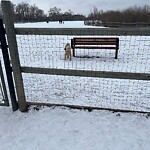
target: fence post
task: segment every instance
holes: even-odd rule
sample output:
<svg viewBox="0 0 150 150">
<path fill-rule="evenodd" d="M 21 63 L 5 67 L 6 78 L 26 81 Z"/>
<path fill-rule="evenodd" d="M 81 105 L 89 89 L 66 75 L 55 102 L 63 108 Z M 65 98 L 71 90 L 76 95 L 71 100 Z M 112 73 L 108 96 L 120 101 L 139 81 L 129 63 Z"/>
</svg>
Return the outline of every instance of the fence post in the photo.
<svg viewBox="0 0 150 150">
<path fill-rule="evenodd" d="M 10 65 L 10 61 L 8 52 L 8 48 L 5 35 L 5 30 L 3 26 L 3 21 L 1 17 L 0 20 L 0 38 L 2 53 L 5 67 L 6 73 L 8 84 L 10 95 L 13 112 L 14 111 L 18 110 L 18 104 L 16 100 L 16 96 L 15 91 L 13 80 L 12 73 L 12 69 Z"/>
<path fill-rule="evenodd" d="M 25 95 L 24 89 L 22 76 L 21 71 L 18 49 L 16 37 L 14 25 L 13 16 L 13 12 L 11 2 L 8 0 L 7 1 L 3 0 L 1 2 L 1 4 L 3 13 L 3 17 L 5 25 L 6 32 L 8 43 L 10 55 L 12 66 L 13 73 L 14 77 L 15 84 L 17 97 L 18 98 L 19 110 L 23 112 L 27 110 L 27 105 Z"/>
</svg>

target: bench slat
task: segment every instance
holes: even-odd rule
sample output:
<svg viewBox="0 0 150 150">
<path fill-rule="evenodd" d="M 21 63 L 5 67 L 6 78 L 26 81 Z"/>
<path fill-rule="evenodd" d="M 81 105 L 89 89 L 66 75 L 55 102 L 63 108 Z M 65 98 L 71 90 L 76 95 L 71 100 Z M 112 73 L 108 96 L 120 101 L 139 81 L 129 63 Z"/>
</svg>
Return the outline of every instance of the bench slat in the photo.
<svg viewBox="0 0 150 150">
<path fill-rule="evenodd" d="M 80 47 L 76 46 L 75 47 L 75 48 L 82 49 L 116 49 L 116 47 L 103 47 L 105 46 L 100 47 L 96 46 L 98 47 L 93 47 L 81 46 Z"/>
<path fill-rule="evenodd" d="M 99 41 L 106 40 L 104 41 L 109 40 L 111 40 L 109 41 L 120 39 L 118 38 L 74 38 L 74 40 L 81 40 L 79 41 L 86 40 L 101 40 Z"/>
<path fill-rule="evenodd" d="M 75 45 L 116 45 L 116 42 L 108 42 L 102 41 L 96 42 L 98 41 L 93 42 L 89 42 L 85 41 L 87 42 L 76 42 Z"/>
</svg>

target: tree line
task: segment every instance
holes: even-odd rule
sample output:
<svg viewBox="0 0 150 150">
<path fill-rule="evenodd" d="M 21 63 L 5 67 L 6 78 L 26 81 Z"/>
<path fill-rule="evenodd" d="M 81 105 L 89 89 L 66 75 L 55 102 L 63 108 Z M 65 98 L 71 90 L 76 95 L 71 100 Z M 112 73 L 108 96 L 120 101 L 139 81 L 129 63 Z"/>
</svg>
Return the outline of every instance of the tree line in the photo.
<svg viewBox="0 0 150 150">
<path fill-rule="evenodd" d="M 150 5 L 138 6 L 129 7 L 129 8 L 122 10 L 112 10 L 108 11 L 98 10 L 95 6 L 93 9 L 87 16 L 80 14 L 76 14 L 70 9 L 67 11 L 63 13 L 62 12 L 60 8 L 54 7 L 49 9 L 48 13 L 44 13 L 44 11 L 36 6 L 35 4 L 31 5 L 26 2 L 22 2 L 17 4 L 12 4 L 12 8 L 14 13 L 14 21 L 17 22 L 30 22 L 49 21 L 56 21 L 60 20 L 67 21 L 86 20 L 99 20 L 103 22 L 124 22 L 128 23 L 145 22 L 150 22 Z M 1 10 L 0 13 L 2 13 Z"/>
<path fill-rule="evenodd" d="M 122 22 L 129 23 L 146 22 L 150 22 L 150 5 L 146 5 L 142 6 L 136 6 L 130 7 L 126 9 L 122 10 L 118 10 L 114 11 L 112 10 L 103 12 L 105 11 L 102 10 L 98 11 L 98 10 L 95 6 L 92 12 L 88 15 L 88 18 L 92 20 L 94 17 L 94 20 L 101 20 L 103 22 Z"/>
<path fill-rule="evenodd" d="M 62 13 L 60 8 L 54 7 L 49 9 L 48 13 L 45 13 L 42 9 L 38 8 L 35 4 L 31 5 L 29 3 L 25 2 L 20 2 L 22 3 L 18 3 L 17 5 L 12 3 L 12 7 L 14 19 L 15 22 L 34 22 L 51 21 L 56 21 L 61 20 L 65 21 L 74 20 L 84 20 L 85 18 L 85 16 L 80 14 L 76 14 L 72 11 L 70 9 L 67 11 L 63 13 Z M 1 16 L 2 16 L 2 12 L 0 11 Z"/>
</svg>

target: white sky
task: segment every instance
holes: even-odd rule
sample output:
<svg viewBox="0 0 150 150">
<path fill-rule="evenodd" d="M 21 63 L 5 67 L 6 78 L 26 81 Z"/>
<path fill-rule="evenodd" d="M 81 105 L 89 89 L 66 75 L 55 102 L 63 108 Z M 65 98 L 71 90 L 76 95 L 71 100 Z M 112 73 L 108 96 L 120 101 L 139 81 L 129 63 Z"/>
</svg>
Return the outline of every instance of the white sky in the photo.
<svg viewBox="0 0 150 150">
<path fill-rule="evenodd" d="M 30 4 L 35 4 L 41 9 L 45 11 L 46 14 L 50 8 L 54 7 L 61 8 L 62 12 L 68 11 L 69 9 L 73 11 L 76 15 L 78 13 L 83 14 L 85 15 L 90 13 L 93 8 L 93 7 L 97 7 L 99 11 L 100 10 L 109 10 L 124 9 L 128 7 L 136 5 L 141 6 L 150 3 L 150 0 L 85 0 L 87 1 L 81 0 L 73 0 L 75 1 L 69 0 L 34 0 L 9 0 L 15 4 L 17 4 L 21 2 L 28 2 Z"/>
</svg>

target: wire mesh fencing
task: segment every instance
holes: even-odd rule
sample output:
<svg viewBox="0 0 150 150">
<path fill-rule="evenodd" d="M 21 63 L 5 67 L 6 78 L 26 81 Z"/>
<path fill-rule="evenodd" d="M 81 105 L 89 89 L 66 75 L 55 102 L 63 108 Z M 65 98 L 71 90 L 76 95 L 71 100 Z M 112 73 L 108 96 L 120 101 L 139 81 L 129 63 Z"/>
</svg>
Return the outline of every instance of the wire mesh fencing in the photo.
<svg viewBox="0 0 150 150">
<path fill-rule="evenodd" d="M 28 101 L 44 103 L 61 104 L 74 105 L 87 106 L 103 108 L 118 109 L 122 110 L 141 111 L 149 111 L 150 105 L 150 92 L 149 94 L 150 88 L 149 81 L 128 80 L 112 79 L 97 78 L 83 77 L 57 76 L 59 75 L 47 75 L 27 74 L 23 74 L 25 89 L 27 100 Z"/>
<path fill-rule="evenodd" d="M 64 61 L 64 48 L 66 43 L 70 43 L 72 38 L 76 36 L 63 36 L 49 35 L 51 36 L 45 35 L 24 35 L 26 36 L 17 35 L 19 51 L 20 58 L 22 66 L 39 67 L 48 68 L 46 67 L 52 68 L 75 69 L 82 70 L 86 69 L 87 70 L 102 70 L 109 71 L 130 72 L 149 73 L 150 67 L 149 69 L 150 59 L 150 36 L 119 36 L 119 46 L 118 59 L 114 59 L 115 54 L 115 50 L 99 49 L 98 50 L 94 49 L 75 49 L 76 55 L 71 61 L 68 60 Z"/>
<path fill-rule="evenodd" d="M 82 70 L 97 71 L 101 71 L 120 72 L 150 74 L 150 36 L 109 36 L 110 37 L 119 37 L 119 46 L 118 59 L 114 59 L 115 54 L 115 50 L 111 50 L 103 49 L 105 50 L 93 49 L 75 49 L 76 57 L 73 57 L 71 61 L 69 60 L 64 60 L 64 48 L 66 43 L 70 43 L 73 37 L 82 37 L 82 35 L 78 36 L 62 35 L 27 35 L 17 35 L 17 39 L 19 54 L 20 61 L 22 66 L 31 67 L 46 68 Z M 134 80 L 124 79 L 102 78 L 83 77 L 74 75 L 70 76 L 63 76 L 60 71 L 60 75 L 43 75 L 35 74 L 23 73 L 23 78 L 26 97 L 27 101 L 60 104 L 67 104 L 85 106 L 125 110 L 138 111 L 143 111 L 150 112 L 150 80 Z M 97 36 L 93 35 L 92 37 L 107 37 L 109 35 Z M 85 37 L 91 37 L 90 35 Z"/>
</svg>

